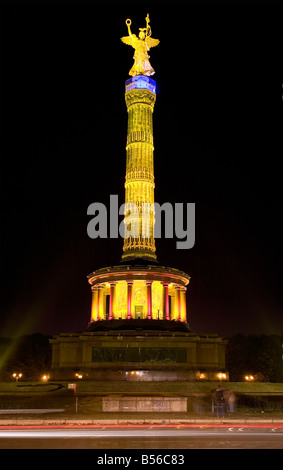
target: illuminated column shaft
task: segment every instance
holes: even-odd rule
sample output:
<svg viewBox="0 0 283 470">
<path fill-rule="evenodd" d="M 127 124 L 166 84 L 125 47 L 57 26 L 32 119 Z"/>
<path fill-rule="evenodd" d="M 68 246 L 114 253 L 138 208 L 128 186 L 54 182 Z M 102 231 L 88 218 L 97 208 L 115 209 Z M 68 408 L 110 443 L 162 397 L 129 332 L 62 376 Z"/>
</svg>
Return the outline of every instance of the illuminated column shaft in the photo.
<svg viewBox="0 0 283 470">
<path fill-rule="evenodd" d="M 179 286 L 175 286 L 175 320 L 186 322 L 186 288 L 184 287 Z"/>
<path fill-rule="evenodd" d="M 92 296 L 91 313 L 91 321 L 96 321 L 97 319 L 97 303 L 98 291 L 97 287 L 92 287 Z"/>
<path fill-rule="evenodd" d="M 103 285 L 98 285 L 97 305 L 97 320 L 103 319 L 104 312 L 103 311 L 103 299 L 104 289 Z"/>
<path fill-rule="evenodd" d="M 163 318 L 165 317 L 166 320 L 169 320 L 169 296 L 168 285 L 169 284 L 165 283 L 163 285 L 164 292 L 163 303 Z"/>
<path fill-rule="evenodd" d="M 178 291 L 179 289 L 179 305 L 178 305 L 179 321 L 182 321 L 182 310 L 181 306 L 182 308 L 181 303 L 181 290 L 179 287 Z"/>
<path fill-rule="evenodd" d="M 115 283 L 111 283 L 110 286 L 110 297 L 109 314 L 109 318 L 110 320 L 113 319 L 114 316 L 115 302 L 116 286 Z"/>
<path fill-rule="evenodd" d="M 134 258 L 141 257 L 145 258 L 156 259 L 155 251 L 154 228 L 154 209 L 153 211 L 154 197 L 153 128 L 152 117 L 156 96 L 155 91 L 155 82 L 147 76 L 136 76 L 126 81 L 126 90 L 125 97 L 128 114 L 128 127 L 126 153 L 127 151 L 126 166 L 125 193 L 125 223 L 129 231 L 124 240 L 123 252 L 122 259 Z"/>
<path fill-rule="evenodd" d="M 127 282 L 127 319 L 131 319 L 132 317 L 132 291 L 133 283 L 131 282 Z"/>
<path fill-rule="evenodd" d="M 152 282 L 150 281 L 148 282 L 146 282 L 147 294 L 147 319 L 152 319 Z"/>
<path fill-rule="evenodd" d="M 175 320 L 179 320 L 180 318 L 180 289 L 177 285 L 175 288 Z"/>
<path fill-rule="evenodd" d="M 180 295 L 181 301 L 181 321 L 187 323 L 187 319 L 186 304 L 186 288 L 184 287 L 182 288 L 181 289 Z"/>
</svg>

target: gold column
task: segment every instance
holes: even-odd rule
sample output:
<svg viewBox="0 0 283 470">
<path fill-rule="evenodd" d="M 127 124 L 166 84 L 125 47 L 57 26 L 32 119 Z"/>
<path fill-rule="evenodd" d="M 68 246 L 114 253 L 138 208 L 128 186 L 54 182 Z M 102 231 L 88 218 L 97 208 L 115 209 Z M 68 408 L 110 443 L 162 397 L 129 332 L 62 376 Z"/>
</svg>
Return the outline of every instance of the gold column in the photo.
<svg viewBox="0 0 283 470">
<path fill-rule="evenodd" d="M 186 303 L 186 287 L 182 287 L 181 290 L 180 294 L 181 300 L 181 317 L 183 322 L 187 323 Z"/>
<path fill-rule="evenodd" d="M 169 320 L 169 300 L 168 283 L 163 283 L 163 318 L 166 318 L 164 319 Z"/>
<path fill-rule="evenodd" d="M 147 295 L 147 319 L 152 319 L 152 281 L 146 281 Z"/>
<path fill-rule="evenodd" d="M 174 319 L 179 321 L 180 319 L 180 288 L 179 286 L 175 286 L 175 312 Z"/>
<path fill-rule="evenodd" d="M 111 282 L 110 285 L 110 297 L 109 314 L 109 318 L 110 320 L 114 318 L 115 300 L 116 286 L 115 282 Z"/>
<path fill-rule="evenodd" d="M 152 117 L 156 96 L 155 92 L 145 88 L 141 89 L 135 88 L 125 93 L 125 97 L 128 114 L 128 126 L 126 152 L 127 152 L 126 163 L 125 196 L 125 216 L 130 210 L 130 214 L 126 219 L 126 225 L 131 224 L 131 232 L 135 228 L 134 234 L 124 238 L 124 242 L 122 259 L 138 258 L 142 257 L 152 259 L 156 259 L 155 251 L 154 228 L 154 176 L 153 153 L 154 149 L 153 144 L 153 130 Z"/>
<path fill-rule="evenodd" d="M 97 319 L 97 304 L 98 290 L 97 286 L 92 286 L 91 291 L 92 289 L 92 295 L 91 312 L 91 321 L 96 321 Z"/>
<path fill-rule="evenodd" d="M 131 281 L 127 281 L 127 319 L 131 319 L 132 317 L 132 292 L 133 282 Z"/>
<path fill-rule="evenodd" d="M 104 319 L 103 299 L 104 287 L 103 285 L 98 285 L 98 289 L 97 304 L 97 320 Z"/>
<path fill-rule="evenodd" d="M 180 287 L 178 288 L 179 292 L 179 313 L 178 311 L 179 315 L 179 321 L 182 321 L 181 310 L 181 289 Z"/>
</svg>

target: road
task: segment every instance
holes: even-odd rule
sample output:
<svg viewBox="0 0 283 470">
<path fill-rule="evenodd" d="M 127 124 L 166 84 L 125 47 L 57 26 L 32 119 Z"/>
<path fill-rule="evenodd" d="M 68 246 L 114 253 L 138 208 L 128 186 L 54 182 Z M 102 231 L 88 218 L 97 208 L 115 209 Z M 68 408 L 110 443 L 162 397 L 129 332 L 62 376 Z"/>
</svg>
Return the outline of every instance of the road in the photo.
<svg viewBox="0 0 283 470">
<path fill-rule="evenodd" d="M 266 426 L 245 425 L 236 427 L 228 425 L 203 425 L 185 426 L 147 426 L 139 427 L 129 426 L 125 427 L 119 426 L 104 427 L 100 426 L 60 426 L 52 427 L 48 426 L 24 427 L 0 427 L 0 449 L 145 449 L 145 453 L 151 449 L 283 449 L 283 425 L 276 427 L 272 425 Z"/>
</svg>

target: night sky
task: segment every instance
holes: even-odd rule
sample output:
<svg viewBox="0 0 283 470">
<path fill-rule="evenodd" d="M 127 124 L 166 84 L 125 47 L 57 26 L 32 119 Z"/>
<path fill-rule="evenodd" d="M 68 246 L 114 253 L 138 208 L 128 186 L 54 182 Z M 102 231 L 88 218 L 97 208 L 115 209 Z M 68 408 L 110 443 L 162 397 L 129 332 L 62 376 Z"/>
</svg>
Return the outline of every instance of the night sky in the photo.
<svg viewBox="0 0 283 470">
<path fill-rule="evenodd" d="M 152 37 L 160 39 L 160 45 L 150 51 L 151 63 L 157 73 L 152 77 L 157 83 L 157 100 L 154 113 L 155 200 L 160 203 L 192 202 L 196 203 L 196 243 L 191 250 L 176 250 L 176 238 L 156 240 L 158 259 L 161 265 L 175 267 L 191 275 L 187 298 L 190 327 L 197 333 L 217 333 L 224 336 L 236 334 L 283 334 L 282 299 L 282 138 L 282 69 L 281 2 L 159 2 L 82 2 L 1 2 L 1 314 L 0 337 L 36 333 L 53 334 L 86 330 L 90 317 L 91 291 L 86 276 L 97 268 L 114 265 L 121 260 L 123 239 L 90 239 L 87 234 L 87 207 L 94 202 L 102 202 L 109 208 L 109 194 L 118 194 L 120 204 L 124 203 L 124 185 L 126 158 L 127 113 L 124 98 L 124 82 L 133 63 L 133 49 L 121 42 L 120 37 L 127 35 L 126 18 L 132 18 L 132 33 L 145 26 L 146 13 L 151 16 Z"/>
</svg>

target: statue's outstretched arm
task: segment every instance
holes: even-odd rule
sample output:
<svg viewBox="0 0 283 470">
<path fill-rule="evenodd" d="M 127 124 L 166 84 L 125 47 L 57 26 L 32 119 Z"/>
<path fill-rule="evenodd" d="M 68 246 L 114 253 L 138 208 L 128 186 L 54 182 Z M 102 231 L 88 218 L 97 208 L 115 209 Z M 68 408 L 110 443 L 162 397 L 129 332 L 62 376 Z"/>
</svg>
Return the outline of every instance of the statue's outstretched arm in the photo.
<svg viewBox="0 0 283 470">
<path fill-rule="evenodd" d="M 128 30 L 129 35 L 132 39 L 132 35 L 130 27 L 131 23 L 131 21 L 132 20 L 128 19 L 127 18 L 126 23 Z"/>
<path fill-rule="evenodd" d="M 132 20 L 128 19 L 126 21 L 126 26 L 127 24 L 129 36 L 126 36 L 121 38 L 122 42 L 131 46 L 135 48 L 136 37 L 135 34 L 132 34 L 130 29 L 131 21 Z"/>
</svg>

